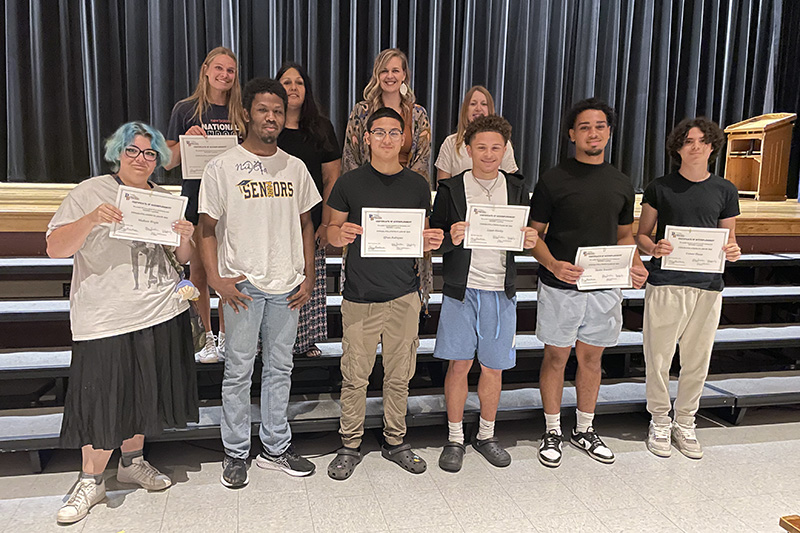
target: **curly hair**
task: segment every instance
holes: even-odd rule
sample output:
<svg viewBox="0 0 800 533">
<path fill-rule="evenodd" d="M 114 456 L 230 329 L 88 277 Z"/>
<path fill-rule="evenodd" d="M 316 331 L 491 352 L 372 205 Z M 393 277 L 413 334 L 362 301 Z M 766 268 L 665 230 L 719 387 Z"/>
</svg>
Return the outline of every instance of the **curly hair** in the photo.
<svg viewBox="0 0 800 533">
<path fill-rule="evenodd" d="M 712 150 L 709 160 L 709 164 L 714 163 L 721 149 L 725 143 L 725 136 L 723 131 L 717 123 L 704 117 L 698 117 L 694 118 L 686 118 L 673 128 L 667 137 L 666 146 L 666 150 L 673 161 L 679 166 L 682 161 L 679 151 L 684 145 L 688 134 L 691 129 L 697 127 L 703 134 L 703 142 L 712 146 Z"/>
<path fill-rule="evenodd" d="M 498 115 L 489 115 L 479 117 L 468 124 L 464 133 L 464 141 L 465 145 L 469 145 L 473 137 L 477 134 L 483 132 L 495 132 L 500 134 L 504 138 L 504 143 L 508 143 L 511 137 L 512 127 L 506 119 Z"/>
<path fill-rule="evenodd" d="M 606 117 L 606 121 L 609 129 L 612 130 L 616 127 L 616 114 L 613 108 L 603 101 L 594 97 L 579 101 L 571 107 L 565 115 L 563 126 L 563 134 L 569 138 L 569 130 L 574 128 L 578 115 L 587 110 L 598 110 L 604 113 Z"/>
<path fill-rule="evenodd" d="M 277 80 L 266 77 L 260 77 L 249 80 L 242 91 L 242 104 L 244 109 L 249 113 L 252 111 L 251 108 L 257 94 L 267 93 L 276 95 L 281 98 L 285 113 L 288 99 L 286 91 L 282 84 Z"/>
</svg>

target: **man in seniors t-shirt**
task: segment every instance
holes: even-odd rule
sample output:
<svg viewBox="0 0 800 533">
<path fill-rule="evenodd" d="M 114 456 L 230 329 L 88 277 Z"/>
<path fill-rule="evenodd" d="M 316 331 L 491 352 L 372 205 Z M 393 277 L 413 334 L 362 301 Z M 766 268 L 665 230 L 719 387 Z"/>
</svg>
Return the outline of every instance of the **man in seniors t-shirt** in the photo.
<svg viewBox="0 0 800 533">
<path fill-rule="evenodd" d="M 221 434 L 225 450 L 221 483 L 235 489 L 248 483 L 247 467 L 251 438 L 250 399 L 251 379 L 260 333 L 264 344 L 261 390 L 261 421 L 259 435 L 263 449 L 255 461 L 258 467 L 280 470 L 294 476 L 311 475 L 315 469 L 313 463 L 296 454 L 292 446 L 287 414 L 293 364 L 292 352 L 300 309 L 310 297 L 314 279 L 314 231 L 310 211 L 321 199 L 310 175 L 302 161 L 277 148 L 277 138 L 284 125 L 287 97 L 282 84 L 267 78 L 256 78 L 246 85 L 242 95 L 248 134 L 243 143 L 212 159 L 206 166 L 199 195 L 200 228 L 200 248 L 209 283 L 220 297 L 220 306 L 231 306 L 226 312 L 227 342 L 222 397 Z"/>
</svg>

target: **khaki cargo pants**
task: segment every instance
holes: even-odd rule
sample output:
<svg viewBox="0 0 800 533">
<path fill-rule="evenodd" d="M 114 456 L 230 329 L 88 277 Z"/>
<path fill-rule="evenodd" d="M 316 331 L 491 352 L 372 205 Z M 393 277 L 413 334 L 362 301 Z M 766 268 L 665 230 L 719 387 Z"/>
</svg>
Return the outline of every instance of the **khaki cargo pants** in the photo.
<svg viewBox="0 0 800 533">
<path fill-rule="evenodd" d="M 344 446 L 355 448 L 359 447 L 363 436 L 368 380 L 375 364 L 378 342 L 382 344 L 382 359 L 384 370 L 383 393 L 384 419 L 384 435 L 387 443 L 391 445 L 402 444 L 406 431 L 405 415 L 407 411 L 408 383 L 414 374 L 416 365 L 416 354 L 419 343 L 418 335 L 419 313 L 422 306 L 419 295 L 416 291 L 387 302 L 375 303 L 359 303 L 343 300 L 341 309 L 343 330 L 341 369 L 342 375 L 340 432 Z"/>
</svg>

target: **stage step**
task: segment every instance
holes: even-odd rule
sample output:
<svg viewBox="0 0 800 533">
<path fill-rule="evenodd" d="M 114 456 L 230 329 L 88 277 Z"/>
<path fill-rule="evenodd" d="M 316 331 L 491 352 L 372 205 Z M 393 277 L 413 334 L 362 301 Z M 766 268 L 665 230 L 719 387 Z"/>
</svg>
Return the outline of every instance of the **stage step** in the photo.
<svg viewBox="0 0 800 533">
<path fill-rule="evenodd" d="M 0 276 L 15 275 L 48 274 L 71 274 L 73 262 L 73 258 L 55 259 L 47 257 L 0 257 Z M 800 254 L 788 253 L 774 253 L 772 254 L 743 254 L 737 263 L 727 263 L 727 268 L 740 267 L 790 265 L 795 263 L 800 264 Z M 341 269 L 342 258 L 338 256 L 329 256 L 326 260 L 326 265 L 329 273 L 337 272 Z M 515 260 L 518 266 L 534 266 L 538 264 L 535 258 L 529 255 L 516 255 Z M 442 256 L 434 255 L 432 260 L 435 267 L 442 265 Z M 649 256 L 642 256 L 642 261 L 649 261 Z"/>
<path fill-rule="evenodd" d="M 69 299 L 26 299 L 24 300 L 0 300 L 0 321 L 11 322 L 25 322 L 67 320 L 69 316 Z M 771 303 L 800 302 L 800 286 L 741 286 L 723 288 L 723 304 Z M 641 289 L 623 289 L 623 305 L 631 307 L 639 307 L 643 305 L 645 291 Z M 537 297 L 536 291 L 518 291 L 517 296 L 518 309 L 528 309 L 536 307 Z M 329 313 L 340 313 L 342 300 L 341 295 L 327 295 L 327 308 Z M 442 304 L 442 293 L 432 293 L 428 304 L 436 310 Z M 211 301 L 212 311 L 216 312 L 219 301 L 215 296 Z"/>
<path fill-rule="evenodd" d="M 0 352 L 0 380 L 9 379 L 55 377 L 66 377 L 72 353 L 69 349 L 55 349 L 53 350 L 32 350 Z M 716 330 L 714 350 L 729 350 L 792 347 L 800 346 L 800 325 L 724 327 Z M 323 354 L 318 358 L 295 357 L 295 367 L 338 365 L 338 360 L 342 354 L 342 346 L 340 341 L 331 341 L 317 344 Z M 642 348 L 642 332 L 622 331 L 617 346 L 606 348 L 605 353 L 640 353 Z M 524 334 L 516 336 L 516 348 L 519 356 L 534 355 L 541 355 L 545 345 L 534 335 Z M 435 338 L 421 338 L 417 353 L 419 362 L 431 362 L 435 344 Z M 219 369 L 223 363 L 209 364 L 198 364 L 197 369 L 202 370 Z M 377 355 L 381 354 L 380 344 Z"/>
<path fill-rule="evenodd" d="M 0 412 L 0 452 L 57 448 L 62 412 L 57 409 Z M 331 397 L 313 400 L 295 399 L 289 403 L 289 419 L 293 432 L 333 431 L 339 428 L 340 407 L 338 399 Z M 601 384 L 597 407 L 597 413 L 622 413 L 643 411 L 646 403 L 644 383 L 626 383 Z M 534 387 L 502 391 L 498 412 L 498 420 L 528 419 L 541 415 L 542 404 L 539 390 Z M 149 441 L 162 441 L 219 438 L 221 406 L 201 406 L 199 422 L 184 429 L 170 429 Z M 407 419 L 408 427 L 437 425 L 444 425 L 446 421 L 446 408 L 443 394 L 409 396 Z M 706 386 L 701 397 L 701 408 L 733 406 L 734 397 Z M 382 427 L 383 403 L 380 397 L 367 398 L 366 429 Z M 475 423 L 481 413 L 477 393 L 471 391 L 466 402 L 464 421 L 468 423 Z M 562 404 L 564 410 L 576 407 L 575 387 L 566 386 Z M 252 435 L 257 435 L 260 416 L 258 404 L 251 404 Z M 673 399 L 677 389 L 677 383 L 671 383 L 670 389 Z"/>
</svg>

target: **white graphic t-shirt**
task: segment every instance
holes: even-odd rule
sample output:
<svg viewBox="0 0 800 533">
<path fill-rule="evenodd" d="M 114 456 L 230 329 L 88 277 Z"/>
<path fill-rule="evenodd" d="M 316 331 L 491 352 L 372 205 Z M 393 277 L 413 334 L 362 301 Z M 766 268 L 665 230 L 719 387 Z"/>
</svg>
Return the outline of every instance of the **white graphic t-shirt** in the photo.
<svg viewBox="0 0 800 533">
<path fill-rule="evenodd" d="M 180 277 L 169 261 L 162 245 L 110 238 L 111 223 L 104 223 L 94 227 L 79 250 L 75 253 L 70 293 L 70 317 L 73 340 L 80 341 L 104 338 L 140 330 L 165 322 L 188 309 L 188 302 L 181 302 L 174 291 Z M 67 196 L 49 223 L 47 236 L 60 227 L 74 222 L 93 211 L 103 202 L 114 205 L 119 185 L 112 175 L 104 175 L 86 180 L 76 186 Z M 153 190 L 167 193 L 163 188 L 155 186 Z"/>
<path fill-rule="evenodd" d="M 199 195 L 199 213 L 205 213 L 218 221 L 216 228 L 219 275 L 223 277 L 236 277 L 243 275 L 260 290 L 269 294 L 281 294 L 289 292 L 303 282 L 305 266 L 300 216 L 322 200 L 303 161 L 279 149 L 276 154 L 266 157 L 257 156 L 239 145 L 214 158 L 208 163 L 204 172 Z"/>
</svg>

